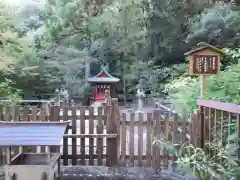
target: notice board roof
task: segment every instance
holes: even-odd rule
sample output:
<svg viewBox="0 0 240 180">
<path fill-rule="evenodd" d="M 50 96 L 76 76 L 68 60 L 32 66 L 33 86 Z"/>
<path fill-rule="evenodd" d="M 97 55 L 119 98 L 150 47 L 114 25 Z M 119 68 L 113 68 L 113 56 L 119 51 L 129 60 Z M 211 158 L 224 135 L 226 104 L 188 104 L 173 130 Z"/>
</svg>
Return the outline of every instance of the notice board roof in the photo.
<svg viewBox="0 0 240 180">
<path fill-rule="evenodd" d="M 201 42 L 197 44 L 199 47 L 200 48 L 197 48 L 185 53 L 184 55 L 190 55 L 197 52 L 201 51 L 205 49 L 210 49 L 215 52 L 222 54 L 223 54 L 222 50 L 219 49 L 209 44 L 204 42 Z"/>
<path fill-rule="evenodd" d="M 0 121 L 0 146 L 38 146 L 42 145 L 45 146 L 49 146 L 60 145 L 60 142 L 68 125 L 69 125 L 70 121 L 62 122 L 10 122 Z"/>
</svg>

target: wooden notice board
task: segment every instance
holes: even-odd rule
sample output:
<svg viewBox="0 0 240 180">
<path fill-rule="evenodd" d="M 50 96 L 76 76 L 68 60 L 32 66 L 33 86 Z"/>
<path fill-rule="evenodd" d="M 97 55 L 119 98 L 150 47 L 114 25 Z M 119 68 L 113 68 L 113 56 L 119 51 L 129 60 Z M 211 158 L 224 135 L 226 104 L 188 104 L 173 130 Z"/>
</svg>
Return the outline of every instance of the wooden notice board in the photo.
<svg viewBox="0 0 240 180">
<path fill-rule="evenodd" d="M 222 51 L 208 44 L 204 43 L 205 44 L 201 47 L 184 54 L 189 56 L 189 74 L 192 75 L 210 75 L 217 74 L 220 70 L 220 59 L 222 52 Z"/>
<path fill-rule="evenodd" d="M 219 65 L 218 56 L 214 55 L 194 55 L 193 57 L 192 68 L 192 73 L 195 74 L 217 74 L 219 70 Z"/>
</svg>

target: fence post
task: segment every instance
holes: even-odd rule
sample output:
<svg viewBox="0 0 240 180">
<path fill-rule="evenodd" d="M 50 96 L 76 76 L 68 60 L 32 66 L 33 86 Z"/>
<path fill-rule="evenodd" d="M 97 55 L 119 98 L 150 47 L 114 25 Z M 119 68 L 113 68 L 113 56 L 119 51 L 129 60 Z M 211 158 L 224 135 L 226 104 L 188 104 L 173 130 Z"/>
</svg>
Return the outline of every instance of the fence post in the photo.
<svg viewBox="0 0 240 180">
<path fill-rule="evenodd" d="M 118 124 L 120 124 L 119 122 L 118 103 L 118 99 L 114 98 L 112 100 L 112 106 L 109 113 L 106 115 L 111 117 L 107 117 L 107 133 L 110 134 L 117 134 L 117 138 L 108 138 L 107 141 L 107 153 L 108 157 L 107 164 L 109 166 L 118 164 L 119 146 L 119 138 L 120 138 L 119 134 L 119 130 L 120 128 Z"/>
<path fill-rule="evenodd" d="M 115 130 L 114 130 L 117 135 L 117 137 L 115 141 L 116 141 L 116 150 L 114 156 L 115 154 L 115 160 L 114 164 L 117 165 L 118 163 L 118 162 L 120 155 L 120 115 L 118 103 L 118 99 L 116 98 L 112 98 L 113 108 L 113 115 Z"/>
<path fill-rule="evenodd" d="M 237 114 L 237 133 L 238 141 L 237 139 L 238 143 L 237 141 L 238 153 L 238 159 L 240 159 L 240 155 L 239 151 L 240 145 L 240 139 L 239 141 L 240 137 L 240 114 Z M 237 176 L 237 180 L 240 180 L 240 176 Z"/>
<path fill-rule="evenodd" d="M 200 107 L 200 119 L 201 125 L 200 140 L 200 146 L 203 150 L 204 148 L 204 143 L 205 133 L 204 135 L 205 124 L 203 123 L 205 123 L 204 119 L 205 121 L 204 112 L 204 107 L 200 106 L 199 109 Z"/>
<path fill-rule="evenodd" d="M 50 119 L 48 120 L 53 121 L 60 121 L 59 115 L 60 111 L 60 107 L 58 106 L 52 106 L 50 110 L 50 117 L 49 117 Z M 50 148 L 50 152 L 60 152 L 60 146 L 51 146 Z"/>
</svg>

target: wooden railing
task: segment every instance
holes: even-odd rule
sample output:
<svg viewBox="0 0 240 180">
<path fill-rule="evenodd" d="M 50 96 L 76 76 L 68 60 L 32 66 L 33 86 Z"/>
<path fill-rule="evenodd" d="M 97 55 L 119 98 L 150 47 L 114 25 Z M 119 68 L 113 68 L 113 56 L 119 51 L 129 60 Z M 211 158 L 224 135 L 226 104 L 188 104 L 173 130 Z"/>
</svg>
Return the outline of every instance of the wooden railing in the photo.
<svg viewBox="0 0 240 180">
<path fill-rule="evenodd" d="M 240 105 L 209 100 L 199 100 L 201 99 L 197 100 L 197 104 L 199 108 L 200 114 L 199 119 L 201 123 L 201 136 L 202 138 L 201 143 L 201 147 L 203 147 L 206 142 L 212 141 L 214 140 L 214 136 L 219 135 L 220 135 L 221 143 L 228 143 L 232 144 L 235 142 L 230 142 L 231 140 L 227 139 L 231 136 L 235 136 L 236 137 L 235 141 L 236 143 L 236 139 L 240 137 Z"/>
</svg>

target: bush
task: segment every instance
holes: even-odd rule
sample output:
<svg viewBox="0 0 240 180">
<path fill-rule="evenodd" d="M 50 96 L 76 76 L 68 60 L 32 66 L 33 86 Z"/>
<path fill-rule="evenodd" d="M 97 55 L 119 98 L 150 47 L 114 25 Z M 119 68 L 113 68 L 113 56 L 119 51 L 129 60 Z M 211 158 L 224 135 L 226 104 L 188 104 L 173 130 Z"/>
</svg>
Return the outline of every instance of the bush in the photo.
<svg viewBox="0 0 240 180">
<path fill-rule="evenodd" d="M 0 83 L 0 96 L 4 98 L 3 99 L 11 101 L 8 103 L 12 104 L 16 104 L 19 103 L 19 102 L 22 98 L 21 99 L 22 91 L 18 89 L 12 87 L 13 82 L 11 80 L 7 79 L 5 79 L 5 81 Z"/>
<path fill-rule="evenodd" d="M 227 150 L 227 145 L 221 147 L 221 138 L 218 137 L 215 141 L 206 143 L 204 149 L 195 147 L 191 144 L 174 144 L 170 142 L 159 139 L 155 139 L 152 145 L 156 145 L 167 152 L 177 157 L 177 161 L 173 162 L 175 163 L 189 175 L 199 176 L 202 179 L 207 179 L 207 177 L 218 178 L 223 175 L 225 179 L 229 179 L 233 177 L 238 176 L 240 171 L 239 164 L 239 160 L 236 155 L 236 151 L 231 155 Z"/>
</svg>

